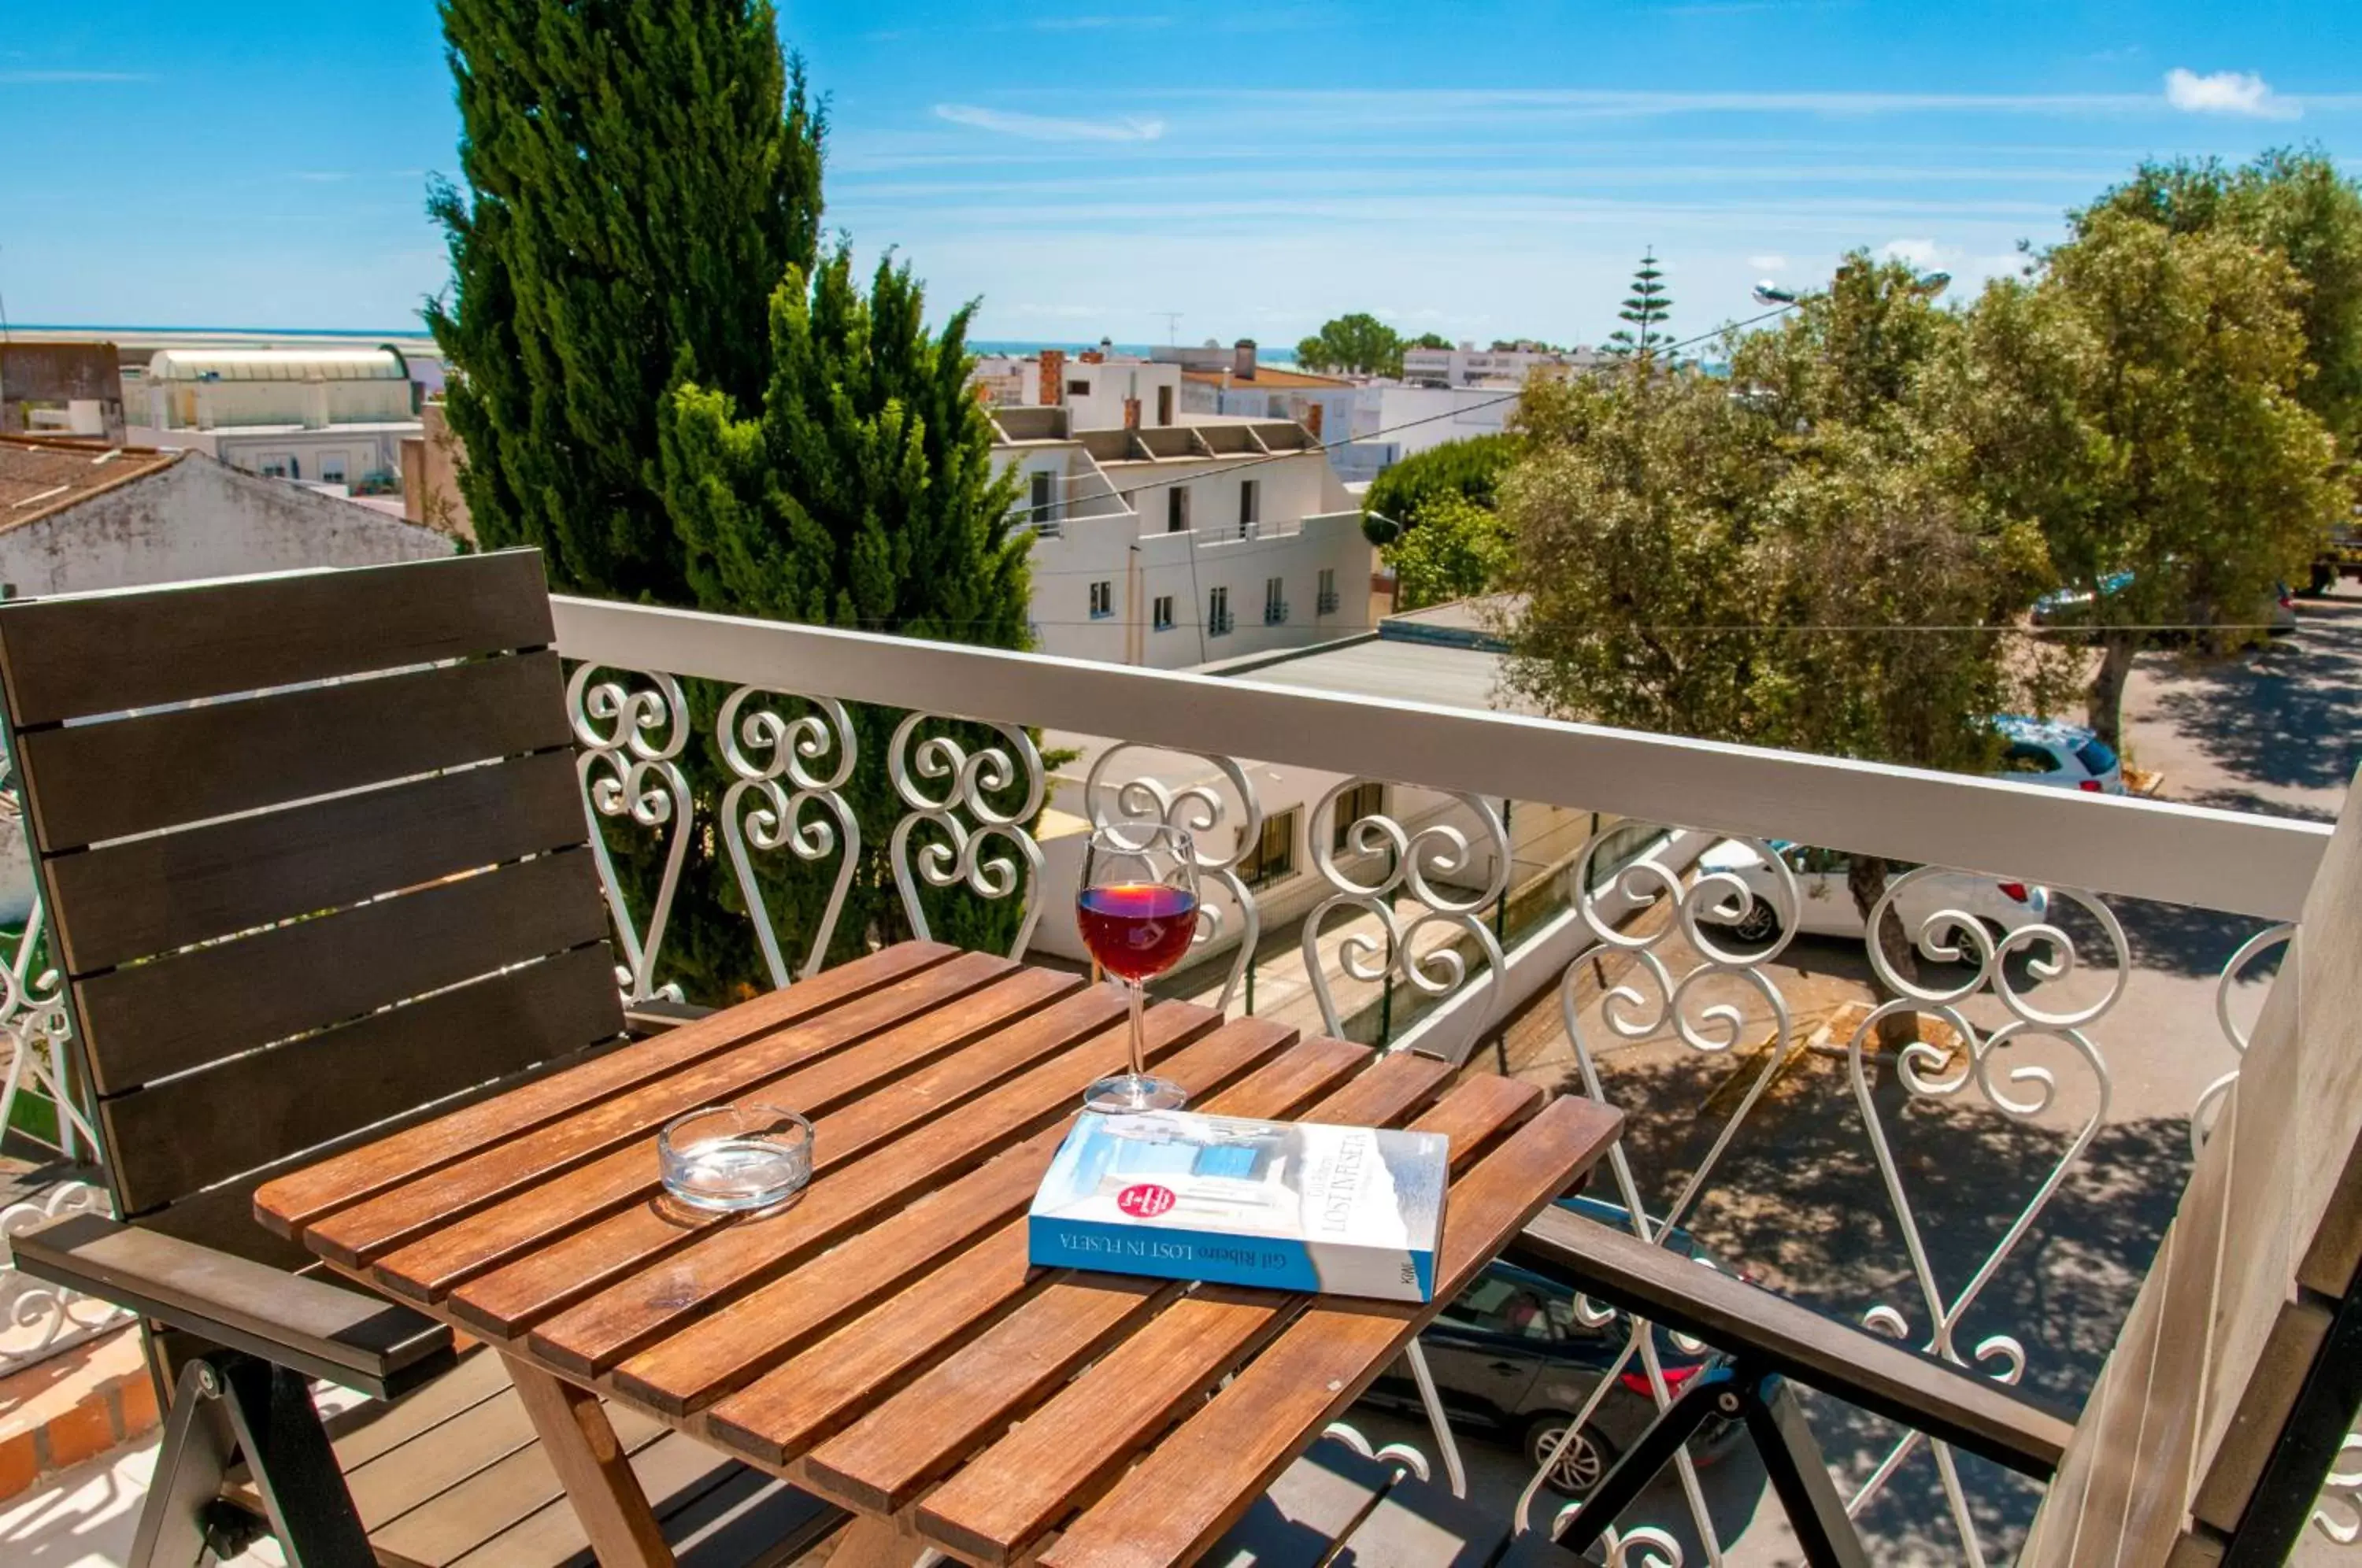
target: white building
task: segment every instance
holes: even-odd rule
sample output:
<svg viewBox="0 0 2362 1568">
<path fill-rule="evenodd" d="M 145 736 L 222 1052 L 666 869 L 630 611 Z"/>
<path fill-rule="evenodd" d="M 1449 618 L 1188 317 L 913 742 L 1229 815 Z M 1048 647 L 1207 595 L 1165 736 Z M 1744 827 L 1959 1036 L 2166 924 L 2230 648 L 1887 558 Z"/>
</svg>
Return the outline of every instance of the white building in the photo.
<svg viewBox="0 0 2362 1568">
<path fill-rule="evenodd" d="M 1078 429 L 1067 408 L 996 408 L 996 458 L 1020 473 L 1020 503 L 1034 530 L 1032 619 L 1041 650 L 1065 657 L 1173 668 L 1310 645 L 1365 631 L 1374 552 L 1362 533 L 1359 511 L 1309 432 L 1293 422 L 1218 421 L 1157 428 Z"/>
<path fill-rule="evenodd" d="M 0 597 L 25 597 L 317 567 L 339 567 L 438 557 L 455 548 L 451 537 L 339 498 L 250 475 L 186 451 L 0 436 Z"/>
<path fill-rule="evenodd" d="M 1166 428 L 1182 422 L 1181 367 L 1102 350 L 1083 352 L 1071 357 L 1060 349 L 1045 349 L 1034 356 L 980 356 L 971 380 L 996 407 L 1056 407 L 1067 410 L 1072 429 Z"/>
<path fill-rule="evenodd" d="M 1566 352 L 1526 344 L 1506 348 L 1479 349 L 1470 341 L 1452 348 L 1413 348 L 1405 349 L 1401 380 L 1408 385 L 1447 387 L 1498 385 L 1514 388 L 1521 385 L 1535 373 L 1556 377 L 1594 370 L 1608 360 L 1598 349 L 1581 346 Z"/>
<path fill-rule="evenodd" d="M 403 440 L 422 436 L 413 374 L 403 354 L 393 348 L 293 350 L 257 348 L 165 349 L 153 354 L 138 384 L 144 403 L 131 410 L 127 438 L 136 444 L 201 451 L 230 466 L 260 475 L 390 494 L 398 490 Z"/>
<path fill-rule="evenodd" d="M 1351 428 L 1366 388 L 1353 381 L 1259 363 L 1254 342 L 1244 338 L 1236 345 L 1227 363 L 1206 363 L 1204 351 L 1191 351 L 1194 358 L 1178 361 L 1183 380 L 1182 405 L 1186 413 L 1259 419 L 1286 419 L 1302 425 L 1322 444 L 1341 442 Z"/>
<path fill-rule="evenodd" d="M 1515 386 L 1433 388 L 1388 385 L 1364 387 L 1351 432 L 1351 444 L 1331 453 L 1344 471 L 1373 475 L 1411 455 L 1451 441 L 1504 431 L 1516 412 L 1519 392 Z"/>
</svg>

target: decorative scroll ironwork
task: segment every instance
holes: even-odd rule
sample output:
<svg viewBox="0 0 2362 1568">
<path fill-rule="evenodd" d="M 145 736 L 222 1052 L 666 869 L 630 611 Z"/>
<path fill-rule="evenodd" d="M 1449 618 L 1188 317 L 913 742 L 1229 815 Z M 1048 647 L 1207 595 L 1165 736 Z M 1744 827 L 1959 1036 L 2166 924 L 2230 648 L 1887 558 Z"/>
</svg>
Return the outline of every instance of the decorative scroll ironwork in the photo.
<svg viewBox="0 0 2362 1568">
<path fill-rule="evenodd" d="M 1577 909 L 1588 940 L 1561 978 L 1560 1007 L 1584 1096 L 1607 1104 L 1593 1042 L 1583 1021 L 1578 988 L 1594 959 L 1613 953 L 1628 961 L 1633 976 L 1601 995 L 1600 1021 L 1617 1039 L 1639 1042 L 1667 1030 L 1692 1050 L 1720 1055 L 1738 1047 L 1746 1031 L 1744 1013 L 1732 1002 L 1710 1000 L 1719 984 L 1749 987 L 1769 1007 L 1774 1028 L 1763 1061 L 1742 1098 L 1669 1206 L 1654 1212 L 1644 1201 L 1629 1158 L 1620 1143 L 1609 1149 L 1608 1168 L 1634 1233 L 1649 1244 L 1661 1245 L 1694 1208 L 1739 1130 L 1798 1045 L 1786 999 L 1760 966 L 1783 953 L 1797 925 L 1801 901 L 1792 869 L 1767 844 L 1740 840 L 1762 860 L 1772 884 L 1767 898 L 1731 870 L 1706 870 L 1686 882 L 1679 872 L 1645 855 L 1602 875 L 1599 858 L 1627 838 L 1621 824 L 1590 838 L 1576 864 Z M 1673 1402 L 1650 1321 L 1634 1317 L 1621 1351 L 1540 1463 L 1518 1500 L 1515 1527 L 1529 1529 L 1534 1501 L 1550 1474 L 1637 1356 L 1660 1412 Z M 1610 1562 L 1680 1568 L 1684 1557 L 1678 1540 L 1654 1526 L 1604 1535 Z M 1721 1562 L 1721 1548 L 1687 1447 L 1675 1454 L 1676 1473 L 1710 1563 Z M 1618 1314 L 1578 1297 L 1576 1315 L 1588 1328 L 1606 1328 Z M 1618 921 L 1609 910 L 1649 911 L 1661 906 L 1671 918 Z M 1703 1350 L 1692 1341 L 1672 1337 L 1687 1354 Z M 1560 1521 L 1580 1510 L 1578 1502 L 1558 1511 Z M 1695 957 L 1669 961 L 1684 949 Z"/>
<path fill-rule="evenodd" d="M 1360 856 L 1385 855 L 1385 873 L 1374 880 L 1363 881 L 1339 864 L 1333 823 L 1337 803 L 1350 790 L 1368 780 L 1351 777 L 1331 787 L 1315 805 L 1308 832 L 1314 868 L 1332 891 L 1304 920 L 1302 947 L 1308 977 L 1330 1034 L 1342 1034 L 1344 1022 L 1318 948 L 1322 926 L 1332 912 L 1346 909 L 1375 922 L 1378 932 L 1349 929 L 1338 945 L 1338 964 L 1349 978 L 1390 987 L 1396 978 L 1432 999 L 1451 996 L 1468 981 L 1468 964 L 1455 943 L 1473 940 L 1487 966 L 1481 983 L 1497 989 L 1506 965 L 1501 946 L 1485 917 L 1504 893 L 1510 872 L 1509 844 L 1498 811 L 1482 797 L 1451 791 L 1447 797 L 1474 820 L 1482 849 L 1490 851 L 1491 871 L 1481 889 L 1461 893 L 1443 885 L 1445 879 L 1472 870 L 1480 849 L 1460 827 L 1432 819 L 1413 833 L 1387 813 L 1367 813 L 1343 827 L 1344 852 Z M 1433 927 L 1451 934 L 1421 950 L 1420 934 Z M 1421 909 L 1407 922 L 1396 904 L 1407 898 Z"/>
<path fill-rule="evenodd" d="M 0 1375 L 48 1358 L 131 1320 L 131 1315 L 114 1305 L 17 1271 L 8 1247 L 15 1237 L 74 1213 L 112 1214 L 105 1191 L 85 1182 L 62 1182 L 47 1187 L 35 1196 L 0 1209 Z"/>
<path fill-rule="evenodd" d="M 2362 1429 L 2344 1439 L 2310 1521 L 2320 1533 L 2339 1545 L 2352 1545 L 2362 1539 Z"/>
<path fill-rule="evenodd" d="M 1114 760 L 1127 752 L 1160 750 L 1126 742 L 1106 748 L 1094 761 L 1083 787 L 1086 813 L 1095 830 L 1114 830 L 1120 837 L 1126 827 L 1174 826 L 1191 834 L 1201 893 L 1194 945 L 1203 945 L 1220 938 L 1228 911 L 1202 895 L 1209 884 L 1225 890 L 1239 913 L 1240 941 L 1217 1007 L 1227 1011 L 1252 962 L 1261 932 L 1261 917 L 1255 894 L 1238 874 L 1237 867 L 1260 843 L 1264 813 L 1249 776 L 1233 758 L 1208 754 L 1187 753 L 1217 769 L 1232 792 L 1229 797 L 1212 781 L 1175 789 L 1147 774 L 1109 784 L 1106 775 Z M 1218 846 L 1233 795 L 1239 802 L 1242 819 L 1227 853 Z"/>
<path fill-rule="evenodd" d="M 1922 1350 L 2014 1386 L 2025 1373 L 2026 1350 L 2014 1334 L 1989 1335 L 1963 1354 L 1955 1339 L 1959 1323 L 2049 1204 L 2103 1123 L 2114 1083 L 2103 1056 L 2086 1031 L 2120 1001 L 2130 977 L 2129 950 L 2122 926 L 2103 901 L 2077 889 L 2049 889 L 2050 911 L 2063 899 L 2077 905 L 2097 923 L 2114 951 L 2114 972 L 2098 998 L 2053 1009 L 2036 1004 L 2036 988 L 2064 980 L 2084 964 L 2072 936 L 2050 916 L 1998 937 L 1965 911 L 1942 908 L 1926 916 L 1915 934 L 1923 951 L 1971 968 L 1963 979 L 1930 983 L 1905 977 L 1895 969 L 1876 934 L 1907 889 L 1940 872 L 1925 867 L 1893 879 L 1871 912 L 1865 948 L 1872 966 L 1895 998 L 1871 1010 L 1849 1041 L 1847 1060 L 1857 1101 L 1929 1322 Z M 1934 1017 L 1954 1032 L 1960 1058 L 1919 1039 L 1902 1045 L 1895 1074 L 1912 1097 L 1948 1099 L 1973 1086 L 1989 1107 L 2012 1121 L 2029 1123 L 2050 1109 L 2058 1092 L 2058 1076 L 2046 1066 L 2023 1064 L 2003 1070 L 2004 1055 L 2023 1042 L 2042 1037 L 2061 1043 L 2090 1069 L 2092 1108 L 2011 1223 L 1959 1289 L 1948 1297 L 1938 1279 L 1872 1089 L 1864 1053 L 1886 1019 L 1899 1015 Z M 1848 1502 L 1848 1513 L 1858 1516 L 1924 1441 L 1930 1445 L 1968 1562 L 1981 1565 L 1985 1559 L 1951 1449 L 1915 1431 L 1906 1432 Z M 1895 1306 L 1881 1303 L 1863 1315 L 1865 1328 L 1897 1340 L 1910 1337 L 1908 1320 Z M 1979 994 L 1996 999 L 2008 1017 L 1997 1026 L 1980 1030 L 1962 1007 Z M 2009 961 L 2019 956 L 2032 986 L 2020 986 Z"/>
<path fill-rule="evenodd" d="M 1323 1436 L 1336 1440 L 1362 1457 L 1381 1463 L 1398 1464 L 1423 1483 L 1431 1479 L 1431 1471 L 1425 1454 L 1414 1445 L 1398 1441 L 1374 1447 L 1358 1428 L 1343 1420 L 1329 1422 L 1323 1430 Z"/>
<path fill-rule="evenodd" d="M 1020 893 L 1021 915 L 1009 956 L 1022 957 L 1041 913 L 1043 856 L 1030 829 L 1044 800 L 1044 770 L 1038 750 L 1022 727 L 991 723 L 1003 744 L 968 747 L 952 734 L 919 735 L 921 724 L 955 723 L 939 716 L 912 712 L 899 723 L 889 745 L 888 768 L 895 791 L 907 808 L 889 840 L 889 858 L 906 917 L 914 934 L 923 939 L 930 935 L 919 884 L 940 889 L 961 885 L 980 898 L 998 900 Z M 922 823 L 933 828 L 938 841 L 912 843 Z M 997 836 L 1011 853 L 986 856 L 985 845 Z M 1022 801 L 1012 809 L 995 802 L 1020 790 Z M 940 793 L 929 793 L 929 784 L 940 785 Z"/>
<path fill-rule="evenodd" d="M 825 908 L 793 978 L 810 978 L 824 964 L 861 854 L 858 820 L 841 790 L 851 778 L 857 759 L 855 732 L 844 706 L 833 699 L 808 699 L 766 688 L 741 686 L 723 701 L 715 730 L 723 759 L 734 778 L 718 803 L 723 840 L 774 987 L 786 988 L 792 978 L 749 852 L 786 850 L 802 861 L 818 865 L 835 854 L 839 863 Z M 806 704 L 808 711 L 790 716 L 776 705 L 780 700 Z"/>
<path fill-rule="evenodd" d="M 2281 923 L 2257 932 L 2230 956 L 2218 977 L 2215 991 L 2215 1016 L 2223 1035 L 2242 1061 L 2249 1043 L 2249 1030 L 2235 1019 L 2231 1003 L 2242 974 L 2267 952 L 2286 945 L 2297 930 L 2293 923 Z M 2227 1095 L 2242 1070 L 2235 1066 L 2202 1088 L 2191 1110 L 2190 1132 L 2193 1160 L 2202 1149 Z"/>
<path fill-rule="evenodd" d="M 654 976 L 693 828 L 693 797 L 679 762 L 692 733 L 689 706 L 678 679 L 662 671 L 633 671 L 587 664 L 576 668 L 568 686 L 568 713 L 579 747 L 577 764 L 589 818 L 590 843 L 624 958 L 616 975 L 628 1004 L 669 993 L 655 984 Z M 662 875 L 644 925 L 635 922 L 604 837 L 601 818 L 626 820 L 658 838 L 666 846 Z"/>
<path fill-rule="evenodd" d="M 72 1026 L 61 976 L 48 964 L 43 936 L 46 911 L 38 891 L 22 930 L 0 964 L 0 1047 L 9 1054 L 5 1079 L 0 1079 L 0 1130 L 12 1125 L 21 1095 L 28 1089 L 48 1099 L 56 1110 L 61 1152 L 72 1159 L 83 1143 L 94 1150 L 99 1145 L 94 1130 L 69 1087 L 65 1068 Z"/>
</svg>

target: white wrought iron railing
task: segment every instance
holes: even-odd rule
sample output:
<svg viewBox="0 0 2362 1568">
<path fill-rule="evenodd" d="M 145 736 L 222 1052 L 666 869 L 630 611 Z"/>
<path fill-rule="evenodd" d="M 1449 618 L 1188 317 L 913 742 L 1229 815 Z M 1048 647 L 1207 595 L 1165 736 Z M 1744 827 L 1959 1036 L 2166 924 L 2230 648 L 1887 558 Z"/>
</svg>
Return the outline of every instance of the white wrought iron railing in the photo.
<svg viewBox="0 0 2362 1568">
<path fill-rule="evenodd" d="M 1654 856 L 1626 862 L 1629 823 L 1596 835 L 1579 854 L 1573 907 L 1552 928 L 1573 1089 L 1634 1108 L 1633 1045 L 1654 1041 L 1658 1061 L 1735 1064 L 1682 1128 L 1689 1148 L 1676 1159 L 1611 1156 L 1606 1192 L 1646 1241 L 1669 1245 L 1723 1205 L 1802 1214 L 1827 1198 L 1778 1186 L 1850 1165 L 1860 1210 L 1843 1218 L 1879 1234 L 1889 1263 L 1850 1270 L 1849 1298 L 1819 1304 L 1996 1378 L 2080 1399 L 2130 1297 L 2073 1323 L 1995 1322 L 1997 1290 L 2073 1205 L 2089 1213 L 2147 1181 L 2154 1222 L 2115 1217 L 2119 1267 L 2136 1280 L 2242 1048 L 2249 984 L 2276 961 L 2330 834 L 2324 825 L 1476 712 L 652 608 L 558 599 L 558 647 L 569 661 L 591 809 L 686 844 L 695 793 L 677 777 L 690 725 L 682 679 L 725 689 L 716 741 L 731 769 L 720 825 L 771 978 L 810 972 L 833 939 L 842 892 L 811 932 L 770 932 L 749 855 L 780 848 L 815 864 L 850 855 L 861 831 L 842 790 L 857 764 L 848 703 L 900 712 L 886 758 L 900 814 L 889 829 L 892 884 L 911 929 L 926 929 L 921 887 L 1019 901 L 1021 954 L 1054 889 L 1034 831 L 1045 774 L 1028 728 L 1105 738 L 1078 812 L 1094 823 L 1166 821 L 1198 829 L 1210 900 L 1199 939 L 1242 938 L 1220 999 L 1234 1007 L 1262 926 L 1256 890 L 1237 874 L 1264 820 L 1253 778 L 1273 765 L 1342 776 L 1308 813 L 1308 857 L 1325 894 L 1305 920 L 1300 953 L 1327 1028 L 1341 1029 L 1334 981 L 1380 982 L 1439 1005 L 1396 1043 L 1460 1056 L 1505 1021 L 1503 977 L 1533 944 L 1505 952 L 1493 922 L 1510 857 L 1496 802 L 1538 802 L 1740 840 L 1760 857 L 1770 886 Z M 1870 928 L 1904 925 L 1916 971 L 1872 935 L 1863 949 L 1885 1000 L 1812 1029 L 1788 993 L 1803 980 L 1785 964 L 1806 898 L 1776 846 L 1784 840 L 1900 861 Z M 2004 1551 L 2032 1505 L 1920 1433 L 1862 1429 L 1848 1479 L 1852 1510 L 1866 1515 L 1911 1490 L 1966 1562 Z M 2111 1033 L 2142 957 L 2119 911 L 2157 906 L 2193 912 L 2235 948 L 2215 974 L 2213 1005 L 2180 1006 L 2166 1039 L 2153 1018 Z M 2171 1154 L 2114 1169 L 2111 1053 L 2169 1053 L 2202 1088 L 2177 1110 Z M 1547 1522 L 1543 1483 L 1634 1364 L 1656 1408 L 1672 1394 L 1650 1327 L 1575 1303 L 1585 1325 L 1621 1343 L 1582 1408 L 1568 1410 L 1518 1508 L 1521 1529 Z M 1685 1452 L 1677 1469 L 1686 1516 L 1627 1532 L 1620 1561 L 1720 1562 L 1724 1551 L 1698 1467 Z M 1816 1091 L 1835 1130 L 1812 1173 L 1747 1156 L 1772 1105 Z M 609 875 L 633 995 L 661 989 L 670 877 L 635 911 Z M 1334 823 L 1354 786 L 1374 780 L 1436 792 L 1461 811 L 1417 830 L 1381 812 Z M 1959 907 L 1953 871 L 2043 889 L 2041 911 L 2003 930 Z M 1188 757 L 1193 785 L 1109 766 L 1134 747 Z M 1969 1118 L 1951 1168 L 1932 1167 L 1923 1121 Z M 2350 1533 L 2352 1482 L 2340 1472 L 2322 1505 L 2323 1534 Z M 1327 965 L 1320 937 L 1343 919 L 1348 932 Z"/>
<path fill-rule="evenodd" d="M 39 1156 L 51 1149 L 64 1161 L 88 1155 L 98 1147 L 92 1122 L 69 1065 L 73 1025 L 63 983 L 50 960 L 45 939 L 46 910 L 31 873 L 12 759 L 0 743 L 0 819 L 8 863 L 0 872 L 0 886 L 29 889 L 29 903 L 11 929 L 0 928 L 0 1050 L 7 1059 L 0 1082 L 0 1130 L 17 1130 L 12 1147 Z M 127 1321 L 127 1316 L 108 1303 L 20 1274 L 11 1266 L 10 1238 L 71 1213 L 110 1209 L 105 1191 L 85 1180 L 61 1179 L 18 1185 L 18 1197 L 0 1207 L 0 1377 L 49 1358 Z"/>
</svg>

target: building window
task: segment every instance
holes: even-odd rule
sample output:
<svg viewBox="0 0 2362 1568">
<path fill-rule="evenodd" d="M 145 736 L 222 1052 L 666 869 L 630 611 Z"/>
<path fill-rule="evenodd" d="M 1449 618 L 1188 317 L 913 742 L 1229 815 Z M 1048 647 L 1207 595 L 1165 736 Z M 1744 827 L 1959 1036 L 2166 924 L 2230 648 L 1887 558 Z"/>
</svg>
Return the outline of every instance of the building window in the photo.
<svg viewBox="0 0 2362 1568">
<path fill-rule="evenodd" d="M 1111 580 L 1094 581 L 1089 586 L 1089 614 L 1092 619 L 1107 618 L 1112 614 Z"/>
<path fill-rule="evenodd" d="M 1341 793 L 1334 803 L 1331 828 L 1331 854 L 1348 853 L 1352 847 L 1352 829 L 1354 823 L 1366 818 L 1383 815 L 1385 809 L 1385 785 L 1377 781 L 1362 781 Z"/>
<path fill-rule="evenodd" d="M 1158 386 L 1156 400 L 1156 424 L 1160 426 L 1167 426 L 1173 423 L 1174 408 L 1174 389 L 1170 386 Z"/>
<path fill-rule="evenodd" d="M 1260 516 L 1260 480 L 1251 479 L 1241 481 L 1240 495 L 1240 537 L 1251 537 Z"/>
<path fill-rule="evenodd" d="M 1336 570 L 1330 567 L 1319 569 L 1316 611 L 1318 615 L 1326 616 L 1336 613 L 1340 602 L 1336 586 Z"/>
<path fill-rule="evenodd" d="M 348 480 L 348 464 L 346 453 L 322 453 L 320 459 L 320 480 L 326 483 L 346 483 Z"/>
<path fill-rule="evenodd" d="M 1030 477 L 1031 487 L 1029 522 L 1036 527 L 1053 520 L 1055 504 L 1054 474 L 1045 470 L 1034 470 Z"/>
<path fill-rule="evenodd" d="M 1227 586 L 1210 589 L 1207 629 L 1209 635 L 1219 636 L 1229 634 L 1232 628 Z"/>
<path fill-rule="evenodd" d="M 1279 394 L 1271 394 L 1267 401 L 1267 416 L 1275 419 L 1286 417 L 1287 407 L 1286 398 Z"/>
<path fill-rule="evenodd" d="M 1189 525 L 1188 490 L 1185 487 L 1176 485 L 1167 490 L 1167 533 L 1188 531 Z"/>
<path fill-rule="evenodd" d="M 1153 629 L 1158 631 L 1173 629 L 1174 622 L 1174 598 L 1168 595 L 1155 597 L 1153 602 Z"/>
<path fill-rule="evenodd" d="M 1300 808 L 1293 806 L 1265 817 L 1254 846 L 1244 856 L 1237 868 L 1237 875 L 1249 888 L 1260 889 L 1282 881 L 1294 873 L 1293 852 Z"/>
<path fill-rule="evenodd" d="M 1264 620 L 1268 626 L 1284 624 L 1288 618 L 1288 606 L 1285 597 L 1284 579 L 1274 577 L 1266 580 L 1266 593 Z"/>
<path fill-rule="evenodd" d="M 1065 384 L 1066 394 L 1071 397 L 1090 395 L 1092 389 L 1089 380 L 1069 380 Z"/>
<path fill-rule="evenodd" d="M 298 470 L 294 458 L 285 454 L 266 454 L 258 458 L 257 471 L 265 478 L 289 479 L 297 477 Z"/>
</svg>

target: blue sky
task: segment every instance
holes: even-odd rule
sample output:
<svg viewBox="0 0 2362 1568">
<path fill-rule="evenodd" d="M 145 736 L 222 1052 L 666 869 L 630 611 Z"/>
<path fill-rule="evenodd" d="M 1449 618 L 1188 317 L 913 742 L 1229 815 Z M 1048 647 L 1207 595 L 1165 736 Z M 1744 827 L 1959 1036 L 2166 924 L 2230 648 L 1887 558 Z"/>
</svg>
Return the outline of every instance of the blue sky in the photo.
<svg viewBox="0 0 2362 1568">
<path fill-rule="evenodd" d="M 1864 0 L 1688 0 L 1621 6 L 1368 1 L 1348 6 L 1103 0 L 991 6 L 928 3 L 782 6 L 782 29 L 833 105 L 827 217 L 868 255 L 891 243 L 914 261 L 938 306 L 981 295 L 980 337 L 1164 340 L 1174 311 L 1181 341 L 1250 335 L 1286 344 L 1334 313 L 1367 308 L 1412 331 L 1594 340 L 1606 333 L 1634 257 L 1653 244 L 1668 272 L 1684 332 L 1747 313 L 1755 278 L 1809 286 L 1849 247 L 1891 251 L 1972 281 L 2013 267 L 2015 241 L 2056 238 L 2060 215 L 2149 155 L 2249 153 L 2291 140 L 2362 160 L 2362 9 L 2344 0 L 2251 4 L 1941 6 Z M 0 170 L 0 293 L 14 322 L 384 328 L 407 326 L 447 267 L 421 203 L 426 171 L 453 169 L 456 119 L 431 5 L 192 6 L 120 0 L 103 7 L 0 6 L 0 94 L 11 142 Z"/>
</svg>

